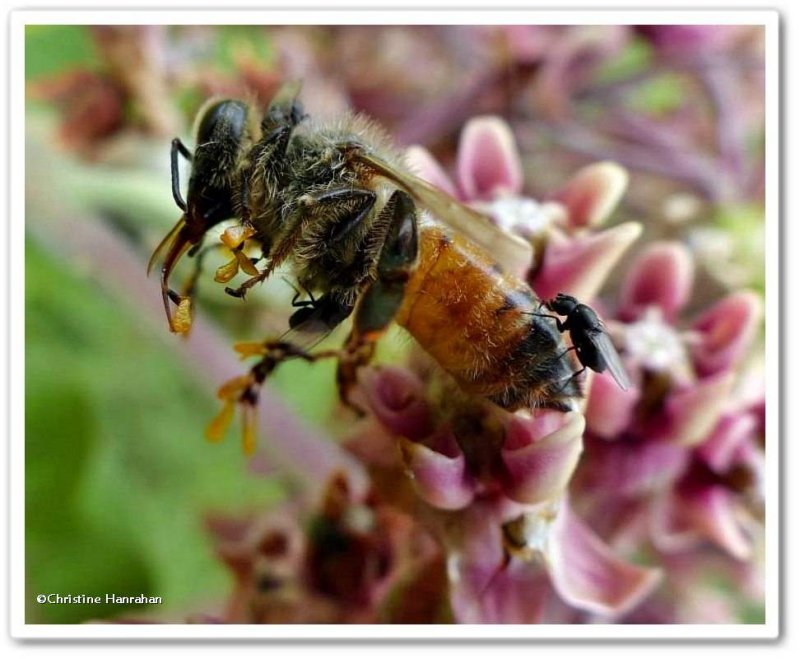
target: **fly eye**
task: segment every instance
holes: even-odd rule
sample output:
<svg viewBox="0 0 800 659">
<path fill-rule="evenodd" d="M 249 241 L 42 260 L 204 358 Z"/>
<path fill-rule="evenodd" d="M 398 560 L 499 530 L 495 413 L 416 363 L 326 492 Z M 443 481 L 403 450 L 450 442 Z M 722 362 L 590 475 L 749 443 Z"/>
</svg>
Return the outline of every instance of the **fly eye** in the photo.
<svg viewBox="0 0 800 659">
<path fill-rule="evenodd" d="M 231 141 L 239 144 L 244 134 L 247 123 L 247 107 L 242 101 L 228 100 L 222 100 L 212 105 L 205 110 L 200 120 L 197 131 L 197 144 L 201 145 L 210 142 Z"/>
</svg>

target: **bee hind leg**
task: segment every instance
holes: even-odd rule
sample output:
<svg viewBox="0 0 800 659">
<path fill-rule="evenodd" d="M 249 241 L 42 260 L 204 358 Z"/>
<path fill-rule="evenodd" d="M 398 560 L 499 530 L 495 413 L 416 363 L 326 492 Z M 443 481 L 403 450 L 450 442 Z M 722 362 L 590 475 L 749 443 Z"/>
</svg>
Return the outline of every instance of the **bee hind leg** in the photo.
<svg viewBox="0 0 800 659">
<path fill-rule="evenodd" d="M 381 337 L 396 315 L 402 304 L 408 279 L 417 259 L 418 252 L 417 220 L 415 207 L 410 195 L 398 190 L 392 196 L 380 213 L 388 222 L 388 232 L 377 263 L 377 277 L 366 289 L 361 296 L 354 314 L 353 327 L 338 364 L 337 377 L 340 398 L 345 405 L 360 411 L 349 399 L 349 392 L 356 383 L 358 369 L 369 363 L 374 355 L 377 340 Z"/>
</svg>

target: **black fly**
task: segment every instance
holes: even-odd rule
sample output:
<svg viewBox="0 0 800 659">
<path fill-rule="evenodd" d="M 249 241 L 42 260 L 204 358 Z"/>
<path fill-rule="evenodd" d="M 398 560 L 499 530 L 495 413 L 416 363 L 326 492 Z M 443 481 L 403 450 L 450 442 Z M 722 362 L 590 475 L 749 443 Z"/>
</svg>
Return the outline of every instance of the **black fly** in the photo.
<svg viewBox="0 0 800 659">
<path fill-rule="evenodd" d="M 600 373 L 607 369 L 620 387 L 625 391 L 632 385 L 619 356 L 604 326 L 593 309 L 587 305 L 581 303 L 574 297 L 559 292 L 556 297 L 543 302 L 544 307 L 565 318 L 564 322 L 553 316 L 559 332 L 569 332 L 572 343 L 579 360 L 583 367 L 576 376 L 588 368 Z"/>
</svg>

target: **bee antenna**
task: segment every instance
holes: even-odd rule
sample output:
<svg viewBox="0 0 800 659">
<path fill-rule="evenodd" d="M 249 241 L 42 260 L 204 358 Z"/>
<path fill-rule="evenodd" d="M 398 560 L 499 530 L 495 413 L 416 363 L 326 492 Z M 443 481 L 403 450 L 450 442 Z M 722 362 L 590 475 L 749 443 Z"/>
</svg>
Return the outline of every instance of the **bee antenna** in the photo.
<svg viewBox="0 0 800 659">
<path fill-rule="evenodd" d="M 290 278 L 282 274 L 281 278 L 283 281 L 293 289 L 293 291 L 299 295 L 301 291 L 290 279 Z"/>
</svg>

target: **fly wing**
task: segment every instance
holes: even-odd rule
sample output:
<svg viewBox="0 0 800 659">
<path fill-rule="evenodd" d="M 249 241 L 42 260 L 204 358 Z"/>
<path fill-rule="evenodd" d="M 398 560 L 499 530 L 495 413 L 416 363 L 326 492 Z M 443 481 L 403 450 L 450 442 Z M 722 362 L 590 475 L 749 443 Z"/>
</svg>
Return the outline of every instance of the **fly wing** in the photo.
<svg viewBox="0 0 800 659">
<path fill-rule="evenodd" d="M 592 342 L 598 352 L 602 356 L 606 363 L 609 371 L 612 376 L 621 389 L 628 390 L 631 386 L 631 381 L 623 365 L 619 355 L 609 335 L 603 328 L 590 334 Z"/>
<path fill-rule="evenodd" d="M 533 249 L 531 244 L 519 237 L 501 230 L 489 217 L 457 201 L 444 192 L 422 179 L 402 171 L 373 154 L 358 149 L 353 157 L 381 176 L 391 181 L 408 193 L 418 204 L 431 212 L 434 218 L 444 223 L 463 234 L 473 242 L 482 247 L 498 261 L 511 269 L 517 266 L 521 269 L 529 268 L 533 260 Z"/>
</svg>

